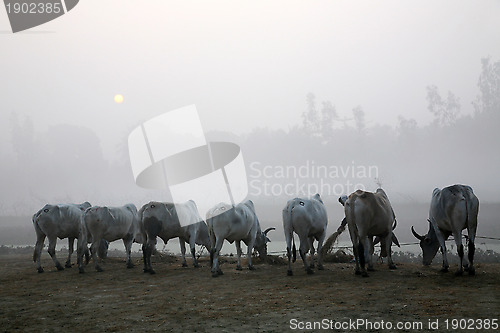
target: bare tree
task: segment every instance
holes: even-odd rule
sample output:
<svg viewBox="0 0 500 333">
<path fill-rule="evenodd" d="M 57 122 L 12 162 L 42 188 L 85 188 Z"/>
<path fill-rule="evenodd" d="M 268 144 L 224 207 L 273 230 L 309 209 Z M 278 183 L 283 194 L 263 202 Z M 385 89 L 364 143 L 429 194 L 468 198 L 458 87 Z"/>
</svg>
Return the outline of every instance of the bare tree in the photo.
<svg viewBox="0 0 500 333">
<path fill-rule="evenodd" d="M 359 132 L 363 132 L 366 126 L 365 116 L 365 112 L 363 110 L 361 106 L 357 106 L 352 110 L 355 122 L 356 128 Z"/>
<path fill-rule="evenodd" d="M 443 100 L 440 94 L 438 88 L 434 85 L 430 85 L 432 86 L 427 86 L 427 95 L 428 109 L 434 116 L 434 124 L 440 127 L 447 126 L 454 124 L 460 112 L 460 103 L 459 98 L 455 96 L 452 92 L 448 92 L 447 100 Z"/>
<path fill-rule="evenodd" d="M 320 130 L 321 126 L 321 120 L 318 112 L 316 108 L 316 98 L 313 93 L 309 93 L 306 98 L 307 102 L 307 110 L 302 114 L 303 122 L 303 126 L 307 133 L 315 135 L 319 135 Z"/>
<path fill-rule="evenodd" d="M 482 71 L 478 81 L 478 85 L 480 92 L 473 104 L 476 113 L 496 114 L 500 114 L 500 61 L 491 64 L 490 58 L 484 58 L 481 60 L 482 66 Z"/>
<path fill-rule="evenodd" d="M 322 104 L 322 109 L 321 113 L 322 117 L 322 120 L 320 125 L 323 138 L 328 139 L 333 136 L 334 126 L 334 121 L 338 119 L 338 115 L 335 106 L 334 107 L 330 101 L 323 101 Z"/>
</svg>

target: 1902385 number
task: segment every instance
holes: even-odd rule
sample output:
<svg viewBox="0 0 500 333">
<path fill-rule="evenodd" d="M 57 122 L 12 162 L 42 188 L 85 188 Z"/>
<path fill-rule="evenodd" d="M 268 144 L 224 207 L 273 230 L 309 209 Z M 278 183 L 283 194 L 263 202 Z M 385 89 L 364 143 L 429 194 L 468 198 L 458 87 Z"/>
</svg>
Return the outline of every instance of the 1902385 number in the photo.
<svg viewBox="0 0 500 333">
<path fill-rule="evenodd" d="M 49 3 L 20 2 L 16 2 L 12 4 L 7 2 L 6 6 L 8 14 L 12 13 L 17 14 L 21 13 L 24 14 L 58 14 L 62 12 L 61 3 L 58 2 L 54 3 L 47 2 Z"/>
<path fill-rule="evenodd" d="M 452 320 L 447 319 L 443 322 L 445 322 L 446 329 L 459 330 L 457 329 L 464 330 L 496 330 L 499 328 L 498 319 L 450 319 Z"/>
</svg>

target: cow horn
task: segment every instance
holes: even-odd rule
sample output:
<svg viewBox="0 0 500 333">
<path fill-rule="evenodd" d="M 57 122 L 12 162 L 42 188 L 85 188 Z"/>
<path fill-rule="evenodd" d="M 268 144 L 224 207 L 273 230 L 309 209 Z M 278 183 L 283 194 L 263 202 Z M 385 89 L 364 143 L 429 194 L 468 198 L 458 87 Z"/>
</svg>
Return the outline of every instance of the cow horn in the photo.
<svg viewBox="0 0 500 333">
<path fill-rule="evenodd" d="M 422 241 L 422 239 L 423 241 L 425 237 L 420 235 L 414 230 L 413 226 L 412 225 L 411 229 L 414 236 L 418 239 Z"/>
<path fill-rule="evenodd" d="M 269 228 L 268 228 L 263 232 L 265 236 L 266 235 L 267 237 L 267 233 L 272 230 L 275 230 L 277 228 L 271 227 Z"/>
</svg>

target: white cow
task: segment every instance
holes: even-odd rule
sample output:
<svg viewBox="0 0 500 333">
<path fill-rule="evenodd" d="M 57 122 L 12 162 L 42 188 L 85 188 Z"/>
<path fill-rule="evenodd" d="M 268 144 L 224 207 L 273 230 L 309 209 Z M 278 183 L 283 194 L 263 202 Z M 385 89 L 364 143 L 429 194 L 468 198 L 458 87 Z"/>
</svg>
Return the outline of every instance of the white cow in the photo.
<svg viewBox="0 0 500 333">
<path fill-rule="evenodd" d="M 80 221 L 84 210 L 92 205 L 87 202 L 80 204 L 57 204 L 55 205 L 47 204 L 41 209 L 33 215 L 32 219 L 37 237 L 33 258 L 39 273 L 44 271 L 40 264 L 41 251 L 44 245 L 44 241 L 47 236 L 49 243 L 48 251 L 57 269 L 62 270 L 64 269 L 57 259 L 55 250 L 57 238 L 63 239 L 68 237 L 69 252 L 67 260 L 65 264 L 65 268 L 71 268 L 71 258 L 74 248 L 74 240 L 78 237 L 80 229 Z"/>
<path fill-rule="evenodd" d="M 383 252 L 387 251 L 388 265 L 390 269 L 396 269 L 391 256 L 391 245 L 393 241 L 393 224 L 395 220 L 395 215 L 389 200 L 384 190 L 379 187 L 375 193 L 359 190 L 351 194 L 345 204 L 344 208 L 356 262 L 356 274 L 360 274 L 365 277 L 369 276 L 365 269 L 365 260 L 368 261 L 368 270 L 373 270 L 372 256 L 373 248 L 373 236 L 379 236 Z"/>
<path fill-rule="evenodd" d="M 447 259 L 445 241 L 452 234 L 455 241 L 460 259 L 460 264 L 455 274 L 462 275 L 464 266 L 470 275 L 474 275 L 475 271 L 473 263 L 475 248 L 474 244 L 477 227 L 477 219 L 479 208 L 479 201 L 470 186 L 462 185 L 452 185 L 441 190 L 437 188 L 433 191 L 429 214 L 429 229 L 427 234 L 422 236 L 415 232 L 412 225 L 412 232 L 416 238 L 420 240 L 420 245 L 423 251 L 423 265 L 430 265 L 440 247 L 443 255 L 443 262 L 442 271 L 447 273 L 449 265 Z M 462 242 L 462 232 L 465 228 L 468 232 L 468 241 L 469 247 L 468 252 L 469 264 L 465 263 L 467 260 L 464 256 L 464 250 Z"/>
<path fill-rule="evenodd" d="M 223 274 L 218 261 L 219 254 L 225 239 L 231 243 L 236 242 L 238 260 L 236 269 L 241 271 L 241 240 L 247 245 L 247 250 L 248 266 L 250 270 L 254 270 L 251 259 L 251 253 L 254 248 L 258 251 L 261 257 L 267 256 L 267 242 L 271 242 L 267 237 L 267 233 L 271 230 L 275 230 L 275 228 L 269 228 L 262 232 L 255 210 L 253 202 L 248 200 L 235 206 L 223 203 L 217 205 L 207 212 L 207 222 L 209 230 L 211 243 L 211 251 L 210 249 L 212 268 L 212 276 L 216 277 Z"/>
<path fill-rule="evenodd" d="M 326 232 L 328 221 L 326 209 L 319 194 L 315 194 L 311 199 L 295 198 L 288 201 L 282 213 L 283 221 L 283 226 L 287 244 L 288 268 L 287 274 L 290 276 L 294 274 L 291 267 L 291 261 L 292 255 L 294 263 L 296 258 L 296 251 L 293 233 L 294 231 L 299 236 L 300 242 L 299 253 L 303 261 L 304 267 L 308 274 L 312 274 L 314 266 L 314 251 L 313 242 L 315 238 L 318 242 L 317 250 L 318 254 L 318 269 L 323 271 L 322 258 L 322 251 L 323 242 L 326 236 Z M 306 256 L 309 251 L 311 248 L 311 262 L 309 266 L 307 263 Z"/>
<path fill-rule="evenodd" d="M 179 237 L 183 262 L 182 261 L 183 268 L 187 266 L 185 255 L 186 250 L 185 243 L 189 243 L 194 267 L 199 267 L 195 254 L 195 244 L 202 245 L 209 249 L 210 245 L 207 226 L 200 216 L 193 200 L 182 204 L 177 204 L 152 201 L 143 206 L 139 211 L 139 219 L 140 231 L 143 241 L 144 272 L 155 274 L 151 264 L 151 255 L 155 249 L 157 236 L 159 237 L 166 243 L 173 238 Z M 181 216 L 183 221 L 190 222 L 185 226 L 181 226 L 178 216 Z"/>
<path fill-rule="evenodd" d="M 122 239 L 125 246 L 127 258 L 127 268 L 131 268 L 134 266 L 131 260 L 131 247 L 138 229 L 137 207 L 131 203 L 121 207 L 116 207 L 96 206 L 89 208 L 84 212 L 81 223 L 81 230 L 82 236 L 79 242 L 78 252 L 79 260 L 79 269 L 80 273 L 84 273 L 83 257 L 84 249 L 87 243 L 87 239 L 92 239 L 91 251 L 96 270 L 101 273 L 102 269 L 97 262 L 97 251 L 100 239 L 104 239 L 110 242 L 120 239 Z"/>
</svg>

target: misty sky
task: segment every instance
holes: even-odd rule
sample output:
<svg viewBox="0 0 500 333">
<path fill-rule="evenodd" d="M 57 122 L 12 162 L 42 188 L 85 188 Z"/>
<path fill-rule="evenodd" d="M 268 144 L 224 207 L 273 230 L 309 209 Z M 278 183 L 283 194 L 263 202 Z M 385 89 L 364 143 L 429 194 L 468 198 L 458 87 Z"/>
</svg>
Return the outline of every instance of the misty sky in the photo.
<svg viewBox="0 0 500 333">
<path fill-rule="evenodd" d="M 426 107 L 426 85 L 438 85 L 442 96 L 451 91 L 461 99 L 462 114 L 472 113 L 471 102 L 478 93 L 477 84 L 482 56 L 500 60 L 500 1 L 494 1 L 280 1 L 193 1 L 85 0 L 63 17 L 25 32 L 12 34 L 5 10 L 0 8 L 0 108 L 0 129 L 1 149 L 9 149 L 7 125 L 12 112 L 31 117 L 38 131 L 59 123 L 79 124 L 96 131 L 106 154 L 110 154 L 137 124 L 156 115 L 185 105 L 196 104 L 205 129 L 247 133 L 256 127 L 289 128 L 301 122 L 301 114 L 306 108 L 306 95 L 312 91 L 319 101 L 330 100 L 342 116 L 349 116 L 353 107 L 362 105 L 369 125 L 379 123 L 396 124 L 398 115 L 416 119 L 419 125 L 427 124 L 432 118 Z M 112 97 L 119 92 L 125 96 L 123 104 L 115 104 Z"/>
</svg>

